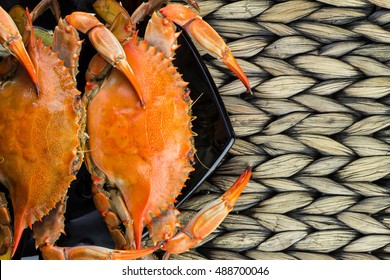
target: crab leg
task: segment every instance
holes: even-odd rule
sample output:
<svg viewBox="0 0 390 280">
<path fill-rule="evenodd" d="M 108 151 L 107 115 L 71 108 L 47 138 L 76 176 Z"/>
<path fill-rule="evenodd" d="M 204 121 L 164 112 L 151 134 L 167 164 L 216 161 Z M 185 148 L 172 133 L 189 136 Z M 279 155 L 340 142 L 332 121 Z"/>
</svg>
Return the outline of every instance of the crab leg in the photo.
<svg viewBox="0 0 390 280">
<path fill-rule="evenodd" d="M 171 254 L 179 254 L 184 252 L 193 247 L 217 228 L 217 227 L 225 218 L 232 209 L 241 193 L 249 181 L 251 174 L 251 170 L 248 166 L 245 171 L 240 176 L 232 186 L 220 197 L 216 200 L 205 205 L 202 210 L 195 215 L 190 222 L 171 239 L 170 239 L 162 245 L 162 249 L 166 251 L 168 255 Z"/>
<path fill-rule="evenodd" d="M 131 17 L 131 21 L 132 21 L 134 25 L 142 21 L 145 17 L 145 16 L 150 15 L 161 8 L 163 4 L 167 4 L 171 1 L 169 0 L 150 0 L 147 2 L 143 2 L 134 12 Z M 185 0 L 186 3 L 190 5 L 199 12 L 199 7 L 195 0 Z M 113 0 L 106 1 L 108 0 L 97 0 L 103 2 L 109 2 Z"/>
<path fill-rule="evenodd" d="M 149 21 L 145 31 L 145 39 L 151 44 L 157 47 L 159 51 L 163 52 L 168 59 L 173 60 L 175 50 L 179 47 L 176 42 L 178 37 L 182 32 L 175 32 L 175 28 L 174 24 L 170 21 L 165 19 L 159 16 L 155 11 Z"/>
<path fill-rule="evenodd" d="M 36 71 L 34 65 L 31 60 L 24 46 L 23 40 L 14 22 L 7 12 L 0 6 L 0 43 L 14 55 L 22 64 L 28 73 L 32 81 L 35 85 L 39 93 L 39 86 Z"/>
<path fill-rule="evenodd" d="M 43 0 L 41 1 L 40 1 L 31 13 L 32 19 L 33 21 L 46 11 L 49 7 L 58 22 L 61 16 L 60 9 L 60 7 L 57 0 Z"/>
<path fill-rule="evenodd" d="M 179 254 L 188 250 L 204 239 L 208 235 L 220 224 L 232 209 L 238 198 L 250 179 L 251 173 L 250 167 L 247 167 L 231 188 L 230 188 L 218 199 L 208 204 L 179 232 L 171 239 L 161 245 L 157 245 L 153 247 L 149 248 L 133 250 L 114 250 L 96 246 L 60 247 L 47 244 L 40 248 L 45 259 L 95 259 L 104 260 L 109 259 L 113 260 L 118 259 L 135 259 L 143 257 L 152 253 L 161 248 L 167 252 L 165 258 L 171 254 Z"/>
<path fill-rule="evenodd" d="M 247 93 L 251 93 L 251 89 L 249 81 L 245 74 L 233 56 L 230 50 L 224 41 L 212 27 L 204 21 L 193 11 L 188 7 L 178 4 L 170 4 L 160 10 L 160 13 L 166 18 L 172 21 L 181 27 L 209 53 L 219 59 L 231 70 L 232 70 L 241 81 L 247 89 Z"/>
<path fill-rule="evenodd" d="M 108 229 L 116 245 L 116 249 L 130 249 L 135 248 L 134 243 L 134 233 L 132 221 L 126 208 L 125 203 L 119 194 L 114 189 L 110 191 L 110 194 L 103 190 L 103 187 L 105 183 L 104 179 L 93 173 L 92 174 L 92 178 L 93 184 L 92 189 L 94 202 L 97 209 L 105 220 Z M 121 223 L 125 229 L 125 235 L 123 235 L 120 227 Z M 116 212 L 111 208 L 113 208 L 112 203 L 115 207 Z"/>
<path fill-rule="evenodd" d="M 54 245 L 61 233 L 64 233 L 64 214 L 66 206 L 66 197 L 64 197 L 62 201 L 58 202 L 55 208 L 50 211 L 48 215 L 41 220 L 33 224 L 33 236 L 36 242 L 36 246 L 40 248 L 42 254 L 45 259 L 88 259 L 92 260 L 121 259 L 135 259 L 143 257 L 150 254 L 160 248 L 156 246 L 149 248 L 137 250 L 115 250 L 97 246 L 58 247 Z"/>
<path fill-rule="evenodd" d="M 130 16 L 127 11 L 123 8 L 121 4 L 114 0 L 97 0 L 93 5 L 94 9 L 99 16 L 110 26 L 110 30 L 112 34 L 116 37 L 118 41 L 122 43 L 133 35 L 134 31 L 134 26 L 135 26 L 131 20 Z"/>
<path fill-rule="evenodd" d="M 115 250 L 97 246 L 88 246 L 66 247 L 60 247 L 48 245 L 41 248 L 42 254 L 45 259 L 68 260 L 131 260 L 141 258 L 151 254 L 157 250 L 160 246 L 154 246 L 154 247 L 136 250 Z"/>
<path fill-rule="evenodd" d="M 104 59 L 122 72 L 131 83 L 136 91 L 142 107 L 145 107 L 144 100 L 140 86 L 131 68 L 126 59 L 126 55 L 121 45 L 114 35 L 95 17 L 90 14 L 82 12 L 75 12 L 65 17 L 66 22 L 82 33 L 88 34 L 91 42 L 95 48 Z"/>
<path fill-rule="evenodd" d="M 170 0 L 150 0 L 147 2 L 143 2 L 134 12 L 131 17 L 133 24 L 136 24 L 142 21 L 145 17 L 146 16 L 159 9 L 163 4 L 167 4 Z"/>
</svg>

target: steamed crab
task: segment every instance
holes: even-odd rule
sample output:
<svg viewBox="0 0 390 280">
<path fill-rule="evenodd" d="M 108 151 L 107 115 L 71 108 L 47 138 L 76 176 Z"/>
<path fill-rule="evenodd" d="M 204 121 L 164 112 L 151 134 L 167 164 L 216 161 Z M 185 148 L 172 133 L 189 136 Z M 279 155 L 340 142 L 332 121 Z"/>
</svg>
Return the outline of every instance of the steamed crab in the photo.
<svg viewBox="0 0 390 280">
<path fill-rule="evenodd" d="M 0 141 L 0 151 L 3 159 L 0 165 L 0 179 L 9 191 L 14 212 L 14 239 L 12 238 L 10 220 L 3 195 L 0 206 L 2 221 L 2 248 L 7 258 L 15 251 L 23 229 L 33 224 L 33 236 L 45 259 L 133 259 L 145 256 L 161 248 L 169 254 L 183 252 L 193 247 L 214 230 L 230 211 L 250 178 L 251 172 L 248 167 L 228 191 L 215 201 L 207 205 L 184 227 L 180 228 L 174 203 L 191 171 L 194 158 L 193 134 L 191 130 L 191 102 L 186 84 L 172 64 L 177 37 L 181 34 L 175 31 L 174 22 L 184 29 L 207 50 L 218 57 L 237 74 L 250 92 L 250 85 L 245 75 L 218 34 L 190 8 L 179 4 L 169 4 L 161 8 L 167 0 L 152 0 L 142 4 L 131 16 L 114 0 L 98 0 L 94 5 L 96 12 L 107 23 L 108 28 L 91 14 L 76 12 L 59 21 L 60 29 L 73 34 L 74 28 L 88 35 L 98 53 L 91 61 L 86 76 L 87 82 L 83 100 L 84 110 L 80 109 L 70 69 L 74 69 L 76 64 L 70 57 L 77 57 L 79 43 L 75 36 L 66 45 L 56 46 L 64 40 L 54 41 L 52 48 L 60 53 L 64 52 L 71 64 L 58 70 L 52 65 L 45 62 L 56 55 L 36 41 L 32 31 L 27 42 L 27 51 L 15 51 L 14 42 L 23 47 L 21 39 L 6 12 L 0 9 L 1 16 L 8 19 L 0 24 L 1 41 L 21 62 L 24 67 L 18 67 L 15 74 L 10 76 L 0 90 L 0 103 L 2 122 L 1 130 L 8 135 Z M 54 244 L 63 230 L 66 191 L 80 164 L 80 150 L 84 152 L 86 164 L 92 176 L 92 188 L 96 207 L 105 220 L 116 245 L 116 250 L 95 246 L 59 247 Z M 152 14 L 143 39 L 136 33 L 136 25 L 148 14 Z M 141 241 L 143 228 L 147 227 L 155 246 L 143 249 Z M 40 103 L 46 102 L 62 111 L 58 115 Z M 42 48 L 48 52 L 42 55 L 35 55 L 36 49 Z M 72 88 L 68 93 L 59 86 L 68 85 Z M 43 147 L 38 155 L 31 147 Z M 32 30 L 31 20 L 27 20 L 27 29 Z M 42 201 L 44 196 L 51 198 L 45 205 Z M 57 77 L 54 83 L 48 73 Z M 19 98 L 20 105 L 15 104 L 14 98 Z M 46 176 L 52 181 L 41 181 Z M 30 195 L 35 191 L 41 195 L 37 196 Z M 194 0 L 188 2 L 197 8 Z M 37 138 L 44 133 L 45 139 Z M 51 120 L 59 118 L 54 125 Z M 27 86 L 22 83 L 28 80 Z"/>
<path fill-rule="evenodd" d="M 77 34 L 71 30 L 66 30 L 66 25 L 60 22 L 56 30 L 52 47 L 43 46 L 42 40 L 36 40 L 31 20 L 39 16 L 42 6 L 36 7 L 31 16 L 18 6 L 9 12 L 16 20 L 23 36 L 21 36 L 12 18 L 0 7 L 0 41 L 14 56 L 8 56 L 1 61 L 0 100 L 0 180 L 7 188 L 12 204 L 14 216 L 13 226 L 14 236 L 11 235 L 10 216 L 6 207 L 6 200 L 3 193 L 0 198 L 1 214 L 1 254 L 7 259 L 17 247 L 24 229 L 34 224 L 37 242 L 44 243 L 45 233 L 39 233 L 39 223 L 57 204 L 57 209 L 61 209 L 69 185 L 73 181 L 81 163 L 81 154 L 79 150 L 80 115 L 83 109 L 80 100 L 80 93 L 76 88 L 75 78 L 69 70 L 75 67 L 78 49 L 81 44 L 77 42 Z M 51 233 L 57 238 L 62 229 L 63 220 L 61 216 L 53 225 Z M 75 48 L 62 47 L 60 42 L 74 41 Z M 18 66 L 18 59 L 23 67 Z"/>
</svg>

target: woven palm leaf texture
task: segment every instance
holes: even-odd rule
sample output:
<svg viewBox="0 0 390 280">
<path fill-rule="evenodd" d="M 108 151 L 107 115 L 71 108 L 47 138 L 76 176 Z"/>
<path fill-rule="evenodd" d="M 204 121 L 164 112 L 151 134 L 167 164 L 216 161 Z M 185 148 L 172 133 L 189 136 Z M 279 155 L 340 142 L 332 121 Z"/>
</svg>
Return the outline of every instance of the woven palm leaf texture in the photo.
<svg viewBox="0 0 390 280">
<path fill-rule="evenodd" d="M 244 96 L 245 89 L 223 64 L 204 54 L 204 58 L 217 85 L 231 119 L 237 139 L 227 158 L 194 196 L 181 206 L 184 221 L 208 201 L 214 199 L 234 181 L 246 164 L 253 166 L 253 177 L 233 211 L 215 232 L 198 247 L 187 253 L 172 258 L 181 259 L 390 259 L 390 0 L 317 0 L 276 1 L 266 0 L 204 0 L 199 2 L 202 17 L 222 35 L 251 81 L 253 96 Z"/>
</svg>

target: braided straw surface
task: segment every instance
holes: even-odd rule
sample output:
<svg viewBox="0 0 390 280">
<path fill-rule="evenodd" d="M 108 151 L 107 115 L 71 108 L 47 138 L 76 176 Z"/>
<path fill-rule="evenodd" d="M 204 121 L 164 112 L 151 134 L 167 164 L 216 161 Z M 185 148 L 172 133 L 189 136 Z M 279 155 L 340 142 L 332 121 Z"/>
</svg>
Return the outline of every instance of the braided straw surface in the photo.
<svg viewBox="0 0 390 280">
<path fill-rule="evenodd" d="M 390 259 L 390 22 L 390 0 L 317 0 L 274 1 L 268 0 L 204 0 L 199 2 L 202 17 L 222 35 L 250 79 L 254 97 L 242 97 L 246 89 L 220 62 L 203 53 L 210 71 L 216 82 L 231 119 L 237 139 L 226 160 L 192 198 L 181 206 L 183 223 L 206 203 L 214 199 L 230 186 L 248 163 L 253 167 L 253 177 L 231 213 L 217 230 L 197 248 L 187 253 L 172 258 L 181 259 Z"/>
</svg>

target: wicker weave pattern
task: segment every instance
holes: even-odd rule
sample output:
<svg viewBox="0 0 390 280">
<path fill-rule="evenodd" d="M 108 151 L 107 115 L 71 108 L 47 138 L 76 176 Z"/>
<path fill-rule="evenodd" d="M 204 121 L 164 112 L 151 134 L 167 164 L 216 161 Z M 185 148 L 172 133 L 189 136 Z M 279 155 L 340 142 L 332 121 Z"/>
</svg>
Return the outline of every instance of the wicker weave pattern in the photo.
<svg viewBox="0 0 390 280">
<path fill-rule="evenodd" d="M 315 1 L 301 0 L 291 1 L 241 0 L 204 0 L 199 2 L 203 18 L 213 26 L 224 38 L 250 78 L 254 94 L 251 98 L 240 96 L 246 90 L 219 61 L 204 57 L 217 84 L 229 113 L 238 138 L 228 158 L 208 182 L 204 184 L 197 194 L 182 206 L 184 221 L 203 205 L 216 197 L 231 184 L 247 163 L 254 167 L 253 177 L 235 209 L 217 230 L 195 250 L 174 258 L 249 259 L 390 259 L 390 117 L 390 5 L 390 0 L 350 0 L 346 1 L 328 0 Z"/>
</svg>

